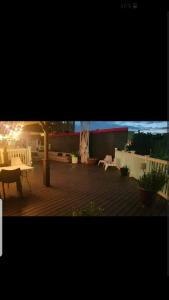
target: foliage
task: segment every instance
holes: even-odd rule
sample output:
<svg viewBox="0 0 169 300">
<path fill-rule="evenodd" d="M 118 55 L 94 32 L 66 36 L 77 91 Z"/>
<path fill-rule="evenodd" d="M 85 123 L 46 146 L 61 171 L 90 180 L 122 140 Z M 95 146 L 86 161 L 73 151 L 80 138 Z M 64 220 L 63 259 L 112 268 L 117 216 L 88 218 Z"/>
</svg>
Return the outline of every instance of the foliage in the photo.
<svg viewBox="0 0 169 300">
<path fill-rule="evenodd" d="M 124 148 L 125 151 L 134 151 L 135 150 L 134 147 L 133 143 L 129 144 L 126 144 Z"/>
<path fill-rule="evenodd" d="M 71 156 L 72 154 L 72 157 L 78 157 L 79 154 L 77 150 L 76 152 L 72 152 Z"/>
<path fill-rule="evenodd" d="M 73 216 L 102 216 L 104 210 L 102 208 L 98 208 L 96 207 L 94 202 L 92 201 L 90 204 L 90 206 L 84 209 L 80 209 L 73 211 Z"/>
<path fill-rule="evenodd" d="M 48 121 L 48 128 L 49 132 L 74 132 L 75 126 L 75 121 Z"/>
<path fill-rule="evenodd" d="M 140 187 L 146 189 L 144 190 L 150 191 L 156 193 L 161 190 L 167 181 L 168 180 L 167 175 L 166 175 L 160 170 L 156 171 L 158 170 L 153 169 L 151 172 L 145 173 L 140 177 L 139 181 L 139 185 Z"/>
<path fill-rule="evenodd" d="M 126 171 L 129 171 L 129 169 L 127 165 L 124 166 L 120 168 L 124 170 Z"/>
<path fill-rule="evenodd" d="M 168 153 L 169 145 L 169 134 L 156 134 L 146 133 L 138 132 L 140 133 L 135 133 L 132 138 L 132 144 L 127 146 L 127 151 L 133 150 L 136 151 L 137 154 L 144 155 L 149 155 L 152 157 L 161 159 L 165 160 L 169 160 L 169 151 Z"/>
<path fill-rule="evenodd" d="M 127 165 L 124 166 L 120 168 L 121 176 L 128 176 L 129 172 L 129 167 L 128 169 Z"/>
</svg>

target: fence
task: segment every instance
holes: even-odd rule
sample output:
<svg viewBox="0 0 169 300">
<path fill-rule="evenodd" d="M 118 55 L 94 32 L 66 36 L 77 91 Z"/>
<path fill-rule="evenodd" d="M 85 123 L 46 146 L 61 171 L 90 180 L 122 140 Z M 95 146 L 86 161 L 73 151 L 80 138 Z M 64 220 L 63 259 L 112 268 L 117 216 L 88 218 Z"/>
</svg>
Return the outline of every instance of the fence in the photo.
<svg viewBox="0 0 169 300">
<path fill-rule="evenodd" d="M 152 158 L 148 156 L 144 156 L 138 155 L 133 152 L 129 153 L 131 152 L 120 151 L 115 148 L 115 162 L 118 168 L 127 165 L 130 171 L 130 177 L 133 177 L 138 180 L 140 176 L 141 176 L 145 173 L 143 172 L 148 172 L 152 170 L 152 168 L 156 168 L 157 170 L 161 169 L 164 173 L 168 175 L 169 167 L 169 162 L 163 160 Z M 161 196 L 168 200 L 169 200 L 169 179 L 168 181 L 163 188 L 159 193 Z"/>
<path fill-rule="evenodd" d="M 27 147 L 29 148 L 21 148 L 11 149 L 7 149 L 8 157 L 9 160 L 11 160 L 11 158 L 15 157 L 19 157 L 21 159 L 22 163 L 26 164 L 27 165 L 31 165 L 32 161 L 31 152 L 31 147 Z M 0 149 L 0 164 L 3 164 L 4 162 L 4 149 Z"/>
</svg>

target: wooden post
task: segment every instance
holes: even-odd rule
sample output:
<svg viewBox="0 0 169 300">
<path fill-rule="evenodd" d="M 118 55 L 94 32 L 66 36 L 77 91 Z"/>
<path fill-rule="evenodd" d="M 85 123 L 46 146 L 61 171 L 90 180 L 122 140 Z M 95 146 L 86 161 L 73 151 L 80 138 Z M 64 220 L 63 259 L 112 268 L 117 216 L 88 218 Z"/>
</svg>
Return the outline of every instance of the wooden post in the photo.
<svg viewBox="0 0 169 300">
<path fill-rule="evenodd" d="M 27 148 L 27 155 L 26 164 L 29 164 L 27 165 L 32 166 L 32 159 L 31 148 L 29 145 Z"/>
<path fill-rule="evenodd" d="M 6 165 L 8 165 L 9 162 L 7 149 L 5 145 L 3 153 L 3 163 Z"/>
<path fill-rule="evenodd" d="M 50 166 L 48 156 L 48 130 L 47 126 L 45 126 L 44 128 L 43 126 L 44 132 L 44 152 L 43 169 L 43 181 L 44 185 L 48 186 L 46 187 L 50 186 Z M 46 122 L 44 122 L 45 124 L 46 125 Z"/>
</svg>

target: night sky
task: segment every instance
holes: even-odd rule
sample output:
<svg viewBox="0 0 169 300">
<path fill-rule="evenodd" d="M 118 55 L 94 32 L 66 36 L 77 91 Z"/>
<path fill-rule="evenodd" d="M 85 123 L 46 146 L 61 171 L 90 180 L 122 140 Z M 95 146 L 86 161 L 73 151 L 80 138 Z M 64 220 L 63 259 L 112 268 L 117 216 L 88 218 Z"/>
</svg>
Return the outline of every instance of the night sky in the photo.
<svg viewBox="0 0 169 300">
<path fill-rule="evenodd" d="M 129 131 L 133 131 L 137 132 L 139 130 L 142 132 L 161 133 L 166 133 L 167 131 L 167 121 L 91 121 L 90 129 L 92 130 L 99 129 L 113 128 L 122 127 L 128 127 Z M 80 123 L 81 122 L 77 121 L 76 122 L 75 130 L 78 131 L 80 130 Z"/>
</svg>

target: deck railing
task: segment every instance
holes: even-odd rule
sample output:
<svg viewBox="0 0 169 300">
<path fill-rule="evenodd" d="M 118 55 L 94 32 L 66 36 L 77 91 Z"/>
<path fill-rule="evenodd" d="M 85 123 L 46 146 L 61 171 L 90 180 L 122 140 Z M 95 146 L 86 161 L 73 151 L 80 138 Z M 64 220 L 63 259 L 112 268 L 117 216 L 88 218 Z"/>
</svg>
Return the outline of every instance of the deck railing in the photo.
<svg viewBox="0 0 169 300">
<path fill-rule="evenodd" d="M 7 149 L 8 157 L 9 160 L 11 160 L 11 158 L 15 157 L 19 157 L 21 159 L 22 163 L 23 163 L 27 165 L 31 165 L 32 163 L 31 151 L 31 147 L 26 147 L 28 148 L 25 148 Z M 4 149 L 0 149 L 0 163 L 4 164 Z"/>
<path fill-rule="evenodd" d="M 148 172 L 152 170 L 152 168 L 156 168 L 157 170 L 161 169 L 166 175 L 169 175 L 169 162 L 164 160 L 156 159 L 148 156 L 144 156 L 138 155 L 137 154 L 124 151 L 120 151 L 116 149 L 115 150 L 115 162 L 117 167 L 119 168 L 123 166 L 127 165 L 130 171 L 130 177 L 133 177 L 138 180 L 140 176 L 141 176 L 145 173 L 143 172 Z M 168 200 L 169 200 L 169 179 L 168 181 L 163 188 L 159 193 L 161 196 Z"/>
</svg>

